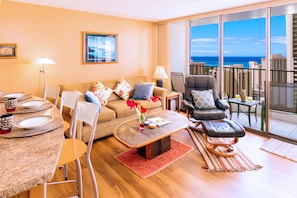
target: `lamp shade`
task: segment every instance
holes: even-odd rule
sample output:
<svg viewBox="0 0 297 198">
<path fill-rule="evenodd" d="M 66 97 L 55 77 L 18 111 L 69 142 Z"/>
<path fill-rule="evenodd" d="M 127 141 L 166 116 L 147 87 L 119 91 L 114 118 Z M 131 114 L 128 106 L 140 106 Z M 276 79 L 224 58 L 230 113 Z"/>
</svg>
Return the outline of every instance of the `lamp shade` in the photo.
<svg viewBox="0 0 297 198">
<path fill-rule="evenodd" d="M 168 78 L 168 77 L 165 71 L 163 66 L 156 66 L 156 69 L 153 75 L 153 78 L 158 79 L 164 79 Z"/>
<path fill-rule="evenodd" d="M 40 64 L 45 65 L 46 64 L 47 65 L 52 64 L 56 64 L 56 62 L 49 58 L 43 57 L 41 58 L 40 58 L 36 60 L 36 64 Z"/>
</svg>

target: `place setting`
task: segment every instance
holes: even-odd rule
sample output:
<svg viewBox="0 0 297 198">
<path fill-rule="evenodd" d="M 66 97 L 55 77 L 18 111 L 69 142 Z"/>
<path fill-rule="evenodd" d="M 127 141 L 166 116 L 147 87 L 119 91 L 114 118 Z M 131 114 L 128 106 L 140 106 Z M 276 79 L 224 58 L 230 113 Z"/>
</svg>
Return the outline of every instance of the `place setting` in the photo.
<svg viewBox="0 0 297 198">
<path fill-rule="evenodd" d="M 18 102 L 19 101 L 22 101 L 32 98 L 32 95 L 24 92 L 15 92 L 11 93 L 8 93 L 3 96 L 0 96 L 0 103 L 4 103 L 7 98 L 16 98 Z"/>
<path fill-rule="evenodd" d="M 8 113 L 7 114 L 1 115 L 0 116 L 0 137 L 9 138 L 25 137 L 29 137 L 45 133 L 53 130 L 63 125 L 63 119 L 57 116 L 47 115 L 42 115 L 32 116 L 25 118 L 22 119 L 15 122 L 14 119 L 14 114 Z"/>
<path fill-rule="evenodd" d="M 7 113 L 8 112 L 14 114 L 18 114 L 31 113 L 40 111 L 48 109 L 53 107 L 52 103 L 42 99 L 31 100 L 23 102 L 18 103 L 18 98 L 11 97 L 7 97 L 4 101 L 4 105 Z"/>
</svg>

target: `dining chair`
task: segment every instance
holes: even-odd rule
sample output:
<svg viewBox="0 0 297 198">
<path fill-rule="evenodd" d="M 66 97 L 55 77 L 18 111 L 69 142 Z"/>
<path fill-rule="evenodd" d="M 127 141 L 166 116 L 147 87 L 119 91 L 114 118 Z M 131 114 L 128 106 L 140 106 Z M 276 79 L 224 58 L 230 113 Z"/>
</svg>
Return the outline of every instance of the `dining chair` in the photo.
<svg viewBox="0 0 297 198">
<path fill-rule="evenodd" d="M 44 96 L 44 100 L 48 100 L 54 104 L 56 107 L 58 103 L 58 99 L 60 92 L 60 86 L 56 85 L 45 85 Z"/>
<path fill-rule="evenodd" d="M 49 182 L 44 184 L 44 197 L 46 197 L 46 189 L 47 185 L 58 184 L 72 182 L 77 182 L 78 191 L 78 195 L 80 198 L 83 197 L 82 172 L 81 164 L 80 161 L 80 157 L 85 156 L 88 169 L 91 177 L 93 188 L 94 197 L 97 198 L 99 197 L 98 189 L 95 175 L 90 157 L 94 137 L 96 129 L 97 121 L 99 113 L 98 106 L 93 103 L 82 101 L 77 101 L 74 109 L 70 127 L 72 137 L 64 140 L 59 160 L 57 166 L 62 166 L 71 162 L 75 161 L 76 165 L 76 172 L 77 180 L 66 180 L 53 182 Z M 91 134 L 89 139 L 88 144 L 84 143 L 83 141 L 76 138 L 76 131 L 78 122 L 82 122 L 90 126 L 92 130 L 91 129 Z"/>
<path fill-rule="evenodd" d="M 59 111 L 62 116 L 64 111 L 65 112 L 66 112 L 71 116 L 73 110 L 75 106 L 77 101 L 79 98 L 81 94 L 81 93 L 73 91 L 63 91 L 61 95 L 61 97 L 59 107 Z M 69 122 L 65 121 L 64 120 L 64 131 L 68 130 L 70 127 Z M 65 120 L 65 118 L 63 119 Z"/>
<path fill-rule="evenodd" d="M 70 115 L 70 122 L 71 120 L 71 116 L 75 107 L 76 104 L 81 94 L 80 92 L 70 91 L 63 91 L 61 95 L 59 107 L 59 111 L 62 116 L 63 116 L 64 120 L 63 126 L 65 135 L 66 137 L 70 137 L 72 135 L 69 135 L 70 123 L 67 121 L 65 121 L 65 117 L 69 115 Z M 68 178 L 67 165 L 65 165 L 64 168 L 64 175 L 66 181 Z M 63 115 L 63 112 L 67 112 L 66 115 Z"/>
</svg>

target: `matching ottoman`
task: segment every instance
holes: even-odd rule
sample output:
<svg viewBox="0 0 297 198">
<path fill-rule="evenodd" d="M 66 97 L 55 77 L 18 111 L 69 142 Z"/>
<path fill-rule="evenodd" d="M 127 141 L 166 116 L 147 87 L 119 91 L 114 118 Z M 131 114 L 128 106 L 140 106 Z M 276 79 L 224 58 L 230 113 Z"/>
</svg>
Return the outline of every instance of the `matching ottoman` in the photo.
<svg viewBox="0 0 297 198">
<path fill-rule="evenodd" d="M 212 153 L 218 156 L 227 157 L 231 157 L 235 155 L 237 151 L 236 150 L 232 145 L 237 143 L 238 142 L 238 138 L 241 137 L 245 136 L 245 130 L 239 123 L 226 119 L 222 119 L 224 120 L 220 120 L 202 121 L 202 123 L 203 133 L 202 133 L 205 140 L 207 149 Z"/>
</svg>

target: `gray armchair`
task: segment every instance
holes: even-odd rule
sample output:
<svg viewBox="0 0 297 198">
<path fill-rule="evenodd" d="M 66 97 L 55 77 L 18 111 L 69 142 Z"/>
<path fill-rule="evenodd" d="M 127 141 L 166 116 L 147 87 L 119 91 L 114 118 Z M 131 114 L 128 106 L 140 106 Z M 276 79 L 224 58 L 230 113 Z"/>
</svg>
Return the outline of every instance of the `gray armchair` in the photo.
<svg viewBox="0 0 297 198">
<path fill-rule="evenodd" d="M 220 99 L 218 94 L 215 88 L 216 80 L 213 76 L 207 75 L 190 75 L 185 78 L 185 92 L 184 97 L 183 104 L 186 110 L 187 116 L 198 121 L 203 120 L 218 120 L 226 118 L 225 110 L 229 108 L 228 102 Z M 206 103 L 206 107 L 204 104 L 202 103 Z"/>
</svg>

